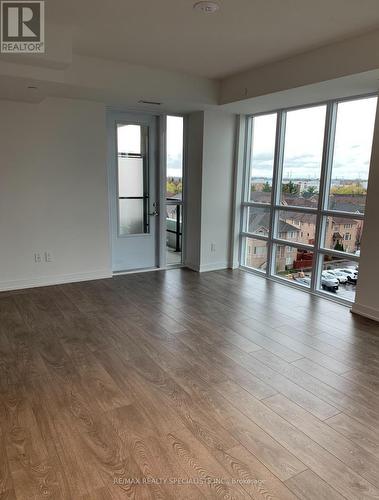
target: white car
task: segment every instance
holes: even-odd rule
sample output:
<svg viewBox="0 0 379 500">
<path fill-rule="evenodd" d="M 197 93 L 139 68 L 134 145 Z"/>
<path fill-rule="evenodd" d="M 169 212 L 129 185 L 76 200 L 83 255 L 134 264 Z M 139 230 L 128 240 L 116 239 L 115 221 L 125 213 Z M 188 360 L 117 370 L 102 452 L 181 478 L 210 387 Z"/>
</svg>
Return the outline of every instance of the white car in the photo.
<svg viewBox="0 0 379 500">
<path fill-rule="evenodd" d="M 322 271 L 321 281 L 321 285 L 323 290 L 326 290 L 336 292 L 339 288 L 339 283 L 338 279 L 326 271 Z"/>
<path fill-rule="evenodd" d="M 348 280 L 347 275 L 339 270 L 340 269 L 336 269 L 332 270 L 327 270 L 327 274 L 328 273 L 333 276 L 338 280 L 340 284 L 345 284 Z"/>
<path fill-rule="evenodd" d="M 348 268 L 347 268 L 340 269 L 340 271 L 345 274 L 349 283 L 356 283 L 358 278 L 358 271 L 354 269 Z"/>
<path fill-rule="evenodd" d="M 310 288 L 311 280 L 309 277 L 305 276 L 301 277 L 294 278 L 296 282 L 297 282 Z"/>
</svg>

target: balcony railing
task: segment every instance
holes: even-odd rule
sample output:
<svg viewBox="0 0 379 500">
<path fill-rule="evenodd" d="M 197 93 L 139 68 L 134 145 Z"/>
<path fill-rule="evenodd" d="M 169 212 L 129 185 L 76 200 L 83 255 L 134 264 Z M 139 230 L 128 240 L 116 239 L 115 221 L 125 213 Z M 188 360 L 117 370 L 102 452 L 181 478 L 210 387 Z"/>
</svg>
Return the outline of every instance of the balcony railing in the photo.
<svg viewBox="0 0 379 500">
<path fill-rule="evenodd" d="M 167 241 L 167 245 L 169 248 L 173 248 L 175 252 L 181 252 L 182 241 L 182 208 L 183 204 L 182 201 L 176 199 L 168 198 L 166 200 L 166 230 L 168 234 Z"/>
</svg>

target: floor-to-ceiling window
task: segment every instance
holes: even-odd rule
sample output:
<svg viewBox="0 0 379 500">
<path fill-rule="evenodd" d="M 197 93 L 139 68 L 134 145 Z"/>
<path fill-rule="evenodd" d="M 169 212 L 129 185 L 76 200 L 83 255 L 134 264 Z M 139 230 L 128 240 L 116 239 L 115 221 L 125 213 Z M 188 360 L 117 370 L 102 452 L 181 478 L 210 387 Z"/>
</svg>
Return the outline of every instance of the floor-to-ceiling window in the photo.
<svg viewBox="0 0 379 500">
<path fill-rule="evenodd" d="M 307 107 L 289 109 L 250 117 L 247 122 L 247 147 L 241 235 L 241 266 L 262 274 L 312 291 L 326 293 L 345 301 L 353 302 L 359 271 L 360 245 L 364 222 L 365 206 L 377 97 L 369 97 L 339 100 Z"/>
</svg>

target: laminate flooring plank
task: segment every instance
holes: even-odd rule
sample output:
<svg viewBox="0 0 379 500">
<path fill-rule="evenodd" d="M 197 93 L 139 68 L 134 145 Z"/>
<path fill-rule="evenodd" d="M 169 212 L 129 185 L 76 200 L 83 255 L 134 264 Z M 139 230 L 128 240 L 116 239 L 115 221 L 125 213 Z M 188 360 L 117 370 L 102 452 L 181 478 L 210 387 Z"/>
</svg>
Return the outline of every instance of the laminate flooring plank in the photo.
<svg viewBox="0 0 379 500">
<path fill-rule="evenodd" d="M 102 280 L 0 293 L 0 497 L 14 500 L 48 498 L 65 500 L 230 498 L 331 500 L 379 498 L 379 443 L 378 439 L 379 381 L 379 325 L 351 314 L 347 308 L 238 270 L 224 270 L 199 274 L 182 268 L 152 273 L 138 273 Z M 147 478 L 144 484 L 124 480 L 128 478 Z M 173 483 L 154 481 L 158 477 L 177 479 Z"/>
<path fill-rule="evenodd" d="M 270 408 L 316 442 L 322 446 L 357 473 L 379 488 L 379 478 L 378 474 L 379 466 L 379 459 L 363 448 L 345 437 L 333 429 L 326 423 L 322 422 L 280 394 L 264 400 L 264 404 Z"/>
<path fill-rule="evenodd" d="M 234 383 L 220 383 L 219 389 L 225 397 L 244 413 L 251 420 L 274 438 L 284 447 L 293 454 L 342 495 L 349 499 L 354 500 L 358 498 L 367 499 L 376 498 L 379 494 L 379 490 L 368 481 L 343 463 L 337 458 L 294 426 L 278 415 L 264 404 L 254 398 Z"/>
<path fill-rule="evenodd" d="M 343 413 L 341 413 L 324 421 L 341 434 L 360 446 L 377 457 L 379 457 L 379 431 L 374 431 L 365 425 Z"/>
<path fill-rule="evenodd" d="M 311 470 L 307 470 L 289 479 L 285 483 L 297 498 L 301 500 L 342 500 L 345 498 L 319 477 Z"/>
<path fill-rule="evenodd" d="M 235 408 L 231 403 L 215 390 L 211 388 L 195 373 L 187 371 L 177 371 L 175 374 L 175 380 L 195 399 L 204 411 L 225 428 L 228 428 L 232 435 L 242 444 L 246 446 L 255 457 L 259 457 L 261 465 L 266 464 L 266 468 L 260 470 L 269 470 L 276 474 L 279 478 L 287 478 L 305 469 L 305 466 L 294 456 L 288 452 L 268 435 L 246 418 L 246 416 Z M 215 457 L 223 463 L 226 459 L 228 467 L 231 467 L 230 457 L 228 453 L 214 449 L 215 453 Z M 271 480 L 275 477 L 272 473 Z"/>
<path fill-rule="evenodd" d="M 343 411 L 350 416 L 375 429 L 379 429 L 377 416 L 377 412 L 369 407 L 366 402 L 363 404 L 355 399 L 335 389 L 334 388 L 295 366 L 294 363 L 286 363 L 270 353 L 266 352 L 261 354 L 259 360 L 275 371 L 276 371 L 295 383 L 310 393 L 315 395 L 324 401 L 335 407 L 338 411 Z M 254 357 L 254 352 L 250 355 Z"/>
<path fill-rule="evenodd" d="M 254 353 L 254 357 L 250 354 L 247 355 L 241 351 L 239 352 L 235 349 L 229 349 L 225 350 L 221 348 L 223 352 L 239 363 L 256 377 L 269 384 L 279 392 L 285 395 L 305 408 L 318 417 L 322 419 L 328 418 L 340 412 L 340 410 L 314 395 L 310 393 L 294 382 L 285 377 L 265 364 L 260 362 L 261 356 L 261 351 Z"/>
</svg>

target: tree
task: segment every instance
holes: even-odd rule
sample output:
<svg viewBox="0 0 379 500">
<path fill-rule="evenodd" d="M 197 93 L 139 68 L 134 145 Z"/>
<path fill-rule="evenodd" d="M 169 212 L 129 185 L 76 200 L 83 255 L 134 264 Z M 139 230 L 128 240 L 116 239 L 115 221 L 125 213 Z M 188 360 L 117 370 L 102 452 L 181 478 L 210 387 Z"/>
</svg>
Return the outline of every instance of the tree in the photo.
<svg viewBox="0 0 379 500">
<path fill-rule="evenodd" d="M 271 187 L 268 181 L 267 181 L 263 184 L 262 191 L 263 192 L 271 192 Z"/>
<path fill-rule="evenodd" d="M 367 193 L 366 189 L 362 186 L 360 182 L 354 182 L 356 183 L 351 183 L 338 186 L 333 186 L 331 190 L 332 195 L 333 194 L 346 195 L 363 195 Z"/>
<path fill-rule="evenodd" d="M 172 180 L 168 180 L 166 186 L 167 193 L 177 194 L 176 193 L 176 187 L 174 183 Z"/>
<path fill-rule="evenodd" d="M 318 191 L 316 187 L 314 186 L 309 186 L 302 192 L 302 196 L 305 198 L 310 198 L 314 195 L 318 194 Z"/>
<path fill-rule="evenodd" d="M 167 179 L 166 188 L 167 193 L 173 194 L 174 195 L 178 194 L 182 192 L 182 183 L 181 179 L 176 179 L 172 177 Z"/>
<path fill-rule="evenodd" d="M 344 252 L 345 251 L 344 248 L 343 244 L 338 240 L 337 241 L 335 245 L 334 250 L 340 251 Z"/>
<path fill-rule="evenodd" d="M 291 179 L 288 183 L 283 183 L 282 188 L 283 192 L 289 194 L 299 194 L 299 186 L 295 184 Z"/>
</svg>

